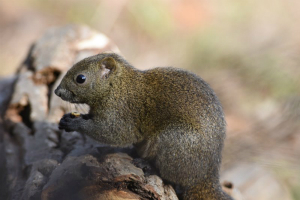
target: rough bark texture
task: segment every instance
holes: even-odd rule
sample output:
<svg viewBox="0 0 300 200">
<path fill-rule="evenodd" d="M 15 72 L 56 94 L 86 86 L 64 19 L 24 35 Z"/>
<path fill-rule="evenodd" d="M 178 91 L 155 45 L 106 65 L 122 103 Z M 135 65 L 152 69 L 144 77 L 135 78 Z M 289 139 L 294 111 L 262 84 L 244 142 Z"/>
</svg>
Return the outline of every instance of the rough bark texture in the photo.
<svg viewBox="0 0 300 200">
<path fill-rule="evenodd" d="M 68 133 L 58 130 L 57 122 L 65 112 L 70 112 L 69 105 L 53 95 L 53 89 L 57 86 L 67 70 L 76 62 L 85 57 L 109 50 L 119 53 L 117 47 L 105 36 L 82 26 L 69 26 L 51 29 L 32 46 L 25 61 L 20 67 L 16 76 L 0 82 L 0 199 L 27 200 L 41 199 L 46 200 L 78 200 L 82 199 L 89 200 L 149 199 L 172 200 L 178 199 L 172 186 L 164 184 L 162 180 L 146 161 L 136 157 L 133 148 L 122 149 L 109 147 L 82 135 L 76 132 Z M 229 193 L 234 191 L 227 187 Z"/>
</svg>

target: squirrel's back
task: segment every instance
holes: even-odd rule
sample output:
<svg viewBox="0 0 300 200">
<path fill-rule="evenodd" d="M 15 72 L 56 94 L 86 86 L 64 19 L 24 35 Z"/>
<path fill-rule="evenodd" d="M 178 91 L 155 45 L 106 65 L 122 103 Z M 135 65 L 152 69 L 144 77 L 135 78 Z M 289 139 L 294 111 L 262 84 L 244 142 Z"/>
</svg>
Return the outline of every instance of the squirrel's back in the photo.
<svg viewBox="0 0 300 200">
<path fill-rule="evenodd" d="M 221 137 L 225 136 L 225 128 L 226 124 L 221 105 L 215 93 L 205 81 L 193 73 L 180 69 L 168 67 L 166 68 L 157 68 L 149 70 L 143 72 L 143 80 L 148 102 L 152 103 L 148 111 L 148 112 L 152 114 L 155 121 L 172 120 L 170 123 L 187 123 L 195 128 L 204 129 L 209 132 L 214 131 L 210 134 L 220 134 Z"/>
</svg>

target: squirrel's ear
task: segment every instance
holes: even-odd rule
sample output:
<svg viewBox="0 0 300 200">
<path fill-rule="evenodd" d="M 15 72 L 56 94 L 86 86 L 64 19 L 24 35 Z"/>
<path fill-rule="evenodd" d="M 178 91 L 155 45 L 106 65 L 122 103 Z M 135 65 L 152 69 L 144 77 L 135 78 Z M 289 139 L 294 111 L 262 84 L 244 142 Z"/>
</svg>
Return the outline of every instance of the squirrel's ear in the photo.
<svg viewBox="0 0 300 200">
<path fill-rule="evenodd" d="M 100 61 L 100 68 L 101 72 L 99 73 L 101 73 L 101 77 L 105 77 L 106 78 L 112 73 L 116 70 L 117 66 L 117 63 L 114 58 L 110 57 L 107 57 Z"/>
</svg>

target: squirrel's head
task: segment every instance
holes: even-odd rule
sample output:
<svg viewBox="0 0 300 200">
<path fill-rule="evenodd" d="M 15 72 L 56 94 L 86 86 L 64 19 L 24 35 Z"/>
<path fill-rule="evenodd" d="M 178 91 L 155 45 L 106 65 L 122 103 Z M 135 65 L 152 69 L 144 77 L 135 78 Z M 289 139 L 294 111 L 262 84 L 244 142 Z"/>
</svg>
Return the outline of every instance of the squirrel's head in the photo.
<svg viewBox="0 0 300 200">
<path fill-rule="evenodd" d="M 116 54 L 112 53 L 103 53 L 84 59 L 76 64 L 68 71 L 55 91 L 55 94 L 60 97 L 64 100 L 73 103 L 85 103 L 91 106 L 91 105 L 102 97 L 104 97 L 109 94 L 110 88 L 112 86 L 114 78 L 121 71 L 121 66 L 119 60 L 121 57 Z"/>
</svg>

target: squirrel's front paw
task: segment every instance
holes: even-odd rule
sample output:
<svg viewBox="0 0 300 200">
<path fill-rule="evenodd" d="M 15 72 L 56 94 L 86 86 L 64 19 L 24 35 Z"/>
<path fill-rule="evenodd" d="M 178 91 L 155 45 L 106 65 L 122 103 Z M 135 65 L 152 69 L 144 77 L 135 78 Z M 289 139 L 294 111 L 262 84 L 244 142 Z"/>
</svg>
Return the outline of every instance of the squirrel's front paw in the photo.
<svg viewBox="0 0 300 200">
<path fill-rule="evenodd" d="M 72 113 L 67 113 L 69 114 L 65 114 L 61 119 L 59 123 L 59 129 L 62 129 L 66 131 L 67 132 L 77 131 L 80 123 L 80 118 L 82 117 L 74 117 L 74 114 Z"/>
</svg>

